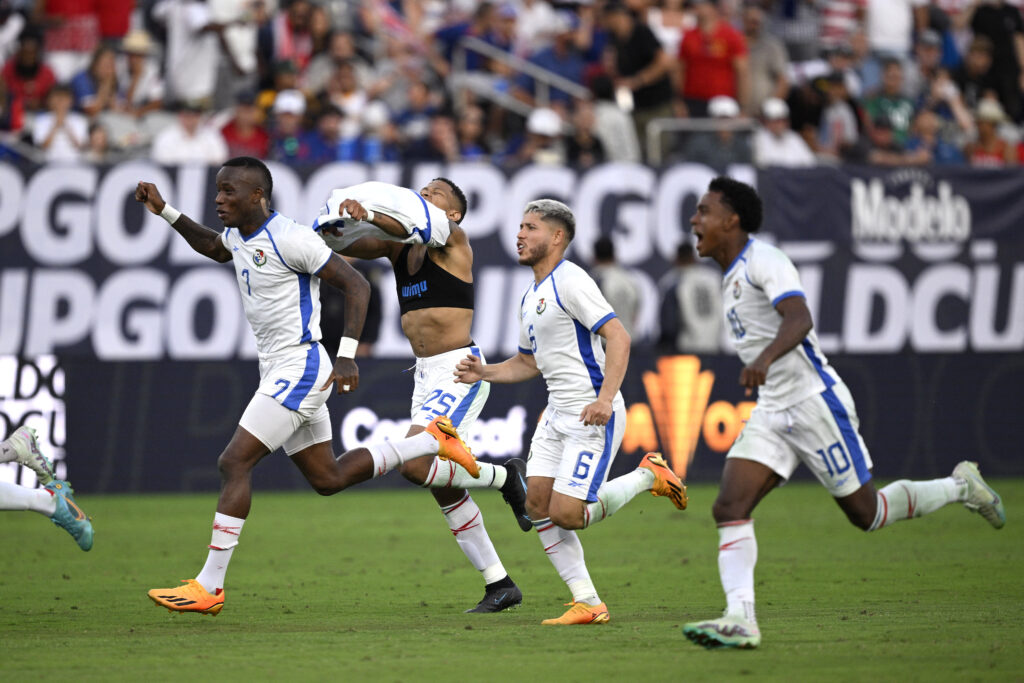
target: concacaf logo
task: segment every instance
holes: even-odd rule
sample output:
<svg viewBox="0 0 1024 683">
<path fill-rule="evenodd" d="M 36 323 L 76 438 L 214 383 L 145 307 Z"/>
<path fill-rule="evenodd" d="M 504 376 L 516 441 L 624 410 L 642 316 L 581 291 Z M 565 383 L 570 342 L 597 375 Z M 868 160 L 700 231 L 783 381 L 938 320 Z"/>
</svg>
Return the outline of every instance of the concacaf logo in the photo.
<svg viewBox="0 0 1024 683">
<path fill-rule="evenodd" d="M 253 261 L 256 266 L 260 267 L 267 262 L 267 257 L 262 249 L 256 249 L 253 255 Z"/>
</svg>

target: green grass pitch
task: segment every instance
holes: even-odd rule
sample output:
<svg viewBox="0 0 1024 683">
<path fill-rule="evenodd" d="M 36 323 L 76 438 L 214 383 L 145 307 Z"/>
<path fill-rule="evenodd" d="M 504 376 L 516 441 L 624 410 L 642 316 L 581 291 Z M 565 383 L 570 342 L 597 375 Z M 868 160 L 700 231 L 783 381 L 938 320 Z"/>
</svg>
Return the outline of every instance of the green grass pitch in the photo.
<svg viewBox="0 0 1024 683">
<path fill-rule="evenodd" d="M 613 619 L 607 626 L 542 628 L 540 620 L 560 614 L 569 596 L 532 533 L 521 533 L 495 491 L 476 493 L 490 533 L 507 569 L 525 592 L 525 603 L 517 611 L 492 615 L 462 614 L 482 596 L 482 580 L 460 553 L 431 497 L 421 490 L 347 492 L 325 499 L 310 493 L 258 493 L 228 574 L 226 606 L 218 617 L 171 613 L 150 603 L 145 590 L 196 575 L 205 558 L 216 495 L 76 497 L 95 521 L 95 548 L 81 553 L 67 534 L 34 512 L 0 514 L 0 680 L 153 681 L 163 680 L 580 681 L 730 681 L 734 680 L 837 681 L 1021 680 L 1024 675 L 1024 523 L 1024 480 L 995 480 L 1010 512 L 1007 527 L 997 532 L 958 505 L 869 535 L 853 528 L 818 485 L 794 483 L 768 497 L 756 515 L 759 549 L 757 584 L 762 647 L 755 651 L 704 651 L 681 636 L 682 623 L 719 614 L 724 603 L 717 575 L 717 537 L 708 511 L 716 489 L 710 485 L 691 486 L 691 509 L 680 514 L 667 502 L 644 494 L 609 520 L 581 533 L 590 571 Z"/>
</svg>

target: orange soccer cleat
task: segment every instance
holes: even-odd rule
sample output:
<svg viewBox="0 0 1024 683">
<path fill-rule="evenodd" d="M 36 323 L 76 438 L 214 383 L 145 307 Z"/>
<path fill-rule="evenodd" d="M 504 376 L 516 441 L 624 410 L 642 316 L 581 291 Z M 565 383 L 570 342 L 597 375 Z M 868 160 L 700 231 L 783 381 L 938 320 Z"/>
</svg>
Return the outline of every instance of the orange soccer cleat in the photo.
<svg viewBox="0 0 1024 683">
<path fill-rule="evenodd" d="M 579 602 L 565 603 L 570 607 L 561 617 L 543 620 L 541 625 L 572 625 L 605 624 L 611 619 L 607 608 L 604 602 L 595 605 Z"/>
<path fill-rule="evenodd" d="M 652 496 L 668 496 L 678 510 L 685 510 L 688 503 L 687 491 L 686 487 L 679 478 L 667 465 L 660 453 L 647 453 L 642 459 L 639 467 L 650 470 L 654 475 L 655 479 L 651 489 Z"/>
<path fill-rule="evenodd" d="M 181 580 L 186 585 L 175 588 L 155 589 L 148 591 L 148 595 L 158 606 L 162 606 L 173 612 L 196 612 L 216 616 L 223 607 L 225 594 L 222 589 L 218 589 L 215 596 L 208 593 L 203 586 L 193 579 Z"/>
<path fill-rule="evenodd" d="M 438 456 L 443 459 L 452 461 L 466 469 L 473 478 L 479 478 L 480 470 L 475 458 L 469 448 L 459 435 L 451 420 L 446 416 L 438 416 L 426 427 L 426 431 L 430 433 L 437 439 L 439 446 Z"/>
</svg>

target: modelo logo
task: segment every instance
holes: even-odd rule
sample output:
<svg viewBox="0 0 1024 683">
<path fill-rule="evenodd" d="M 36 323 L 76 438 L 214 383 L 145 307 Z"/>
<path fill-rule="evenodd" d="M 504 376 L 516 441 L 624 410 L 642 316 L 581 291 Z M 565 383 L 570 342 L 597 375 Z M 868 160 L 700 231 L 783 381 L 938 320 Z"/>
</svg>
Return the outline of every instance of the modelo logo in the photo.
<svg viewBox="0 0 1024 683">
<path fill-rule="evenodd" d="M 851 222 L 853 239 L 859 241 L 962 242 L 970 239 L 972 222 L 971 208 L 965 197 L 954 194 L 948 181 L 938 181 L 935 196 L 925 194 L 925 187 L 935 184 L 925 172 L 908 172 L 894 176 L 885 184 L 880 178 L 871 180 L 851 179 Z M 887 184 L 890 190 L 909 185 L 909 189 L 901 196 L 887 193 Z"/>
</svg>

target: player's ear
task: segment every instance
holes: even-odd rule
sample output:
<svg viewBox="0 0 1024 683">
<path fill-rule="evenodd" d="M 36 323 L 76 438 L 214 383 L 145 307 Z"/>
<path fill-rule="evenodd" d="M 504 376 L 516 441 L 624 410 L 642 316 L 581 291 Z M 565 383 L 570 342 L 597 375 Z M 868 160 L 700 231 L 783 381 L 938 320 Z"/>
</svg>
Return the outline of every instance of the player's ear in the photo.
<svg viewBox="0 0 1024 683">
<path fill-rule="evenodd" d="M 462 212 L 457 209 L 449 209 L 446 213 L 447 217 L 452 221 L 457 223 L 461 220 L 463 215 Z"/>
</svg>

